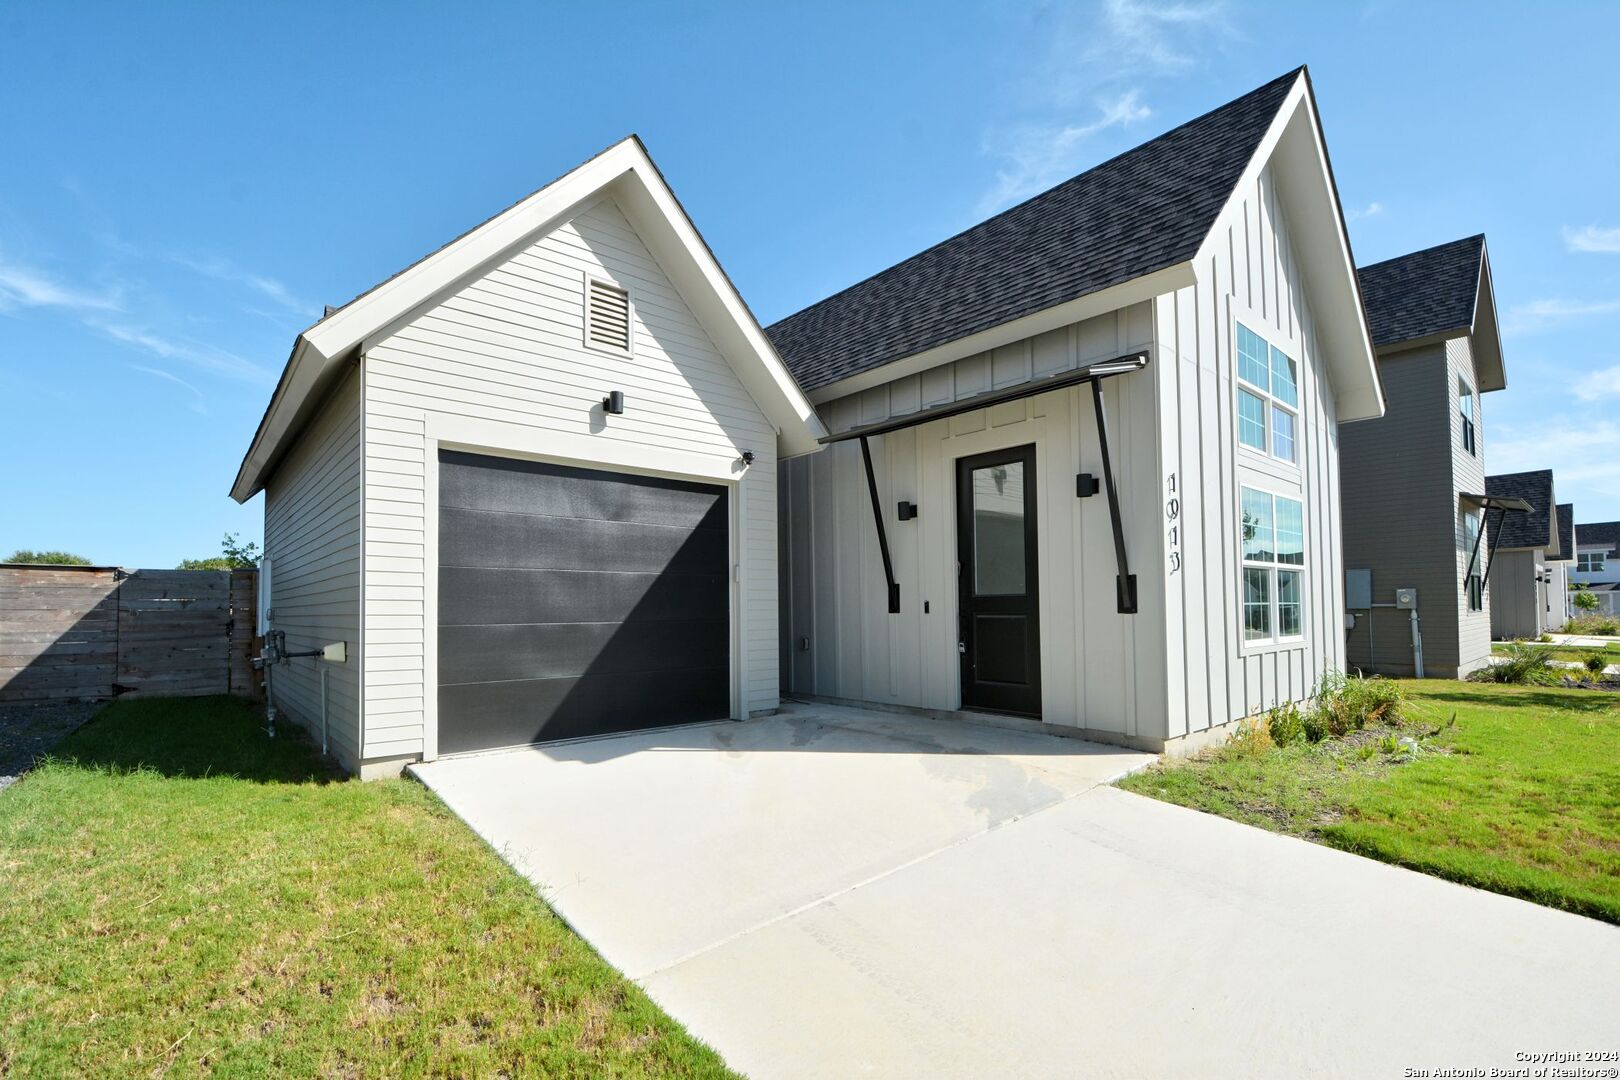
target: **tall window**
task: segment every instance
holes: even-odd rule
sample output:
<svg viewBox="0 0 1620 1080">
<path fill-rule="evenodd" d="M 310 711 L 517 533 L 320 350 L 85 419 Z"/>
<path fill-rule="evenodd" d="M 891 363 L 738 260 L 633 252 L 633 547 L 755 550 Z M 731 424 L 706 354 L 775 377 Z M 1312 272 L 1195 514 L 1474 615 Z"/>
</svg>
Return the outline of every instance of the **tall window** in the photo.
<svg viewBox="0 0 1620 1080">
<path fill-rule="evenodd" d="M 1582 552 L 1577 554 L 1577 572 L 1584 573 L 1603 573 L 1606 569 L 1606 558 L 1604 552 Z"/>
<path fill-rule="evenodd" d="M 1302 504 L 1298 501 L 1244 486 L 1241 490 L 1242 593 L 1242 625 L 1246 642 L 1278 641 L 1303 636 L 1303 591 L 1304 541 Z"/>
<path fill-rule="evenodd" d="M 1237 392 L 1239 442 L 1243 445 L 1286 462 L 1297 462 L 1296 430 L 1298 411 L 1298 383 L 1296 362 L 1280 349 L 1273 346 L 1239 322 L 1237 328 L 1238 373 L 1240 382 Z"/>
<path fill-rule="evenodd" d="M 1464 527 L 1465 557 L 1469 559 L 1465 576 L 1465 587 L 1467 610 L 1474 612 L 1483 611 L 1483 595 L 1481 577 L 1481 565 L 1485 552 L 1475 550 L 1480 534 L 1481 511 L 1464 511 Z"/>
<path fill-rule="evenodd" d="M 1462 422 L 1461 431 L 1462 447 L 1472 455 L 1476 453 L 1476 431 L 1474 415 L 1474 395 L 1472 389 L 1466 381 L 1458 379 L 1458 407 Z"/>
</svg>

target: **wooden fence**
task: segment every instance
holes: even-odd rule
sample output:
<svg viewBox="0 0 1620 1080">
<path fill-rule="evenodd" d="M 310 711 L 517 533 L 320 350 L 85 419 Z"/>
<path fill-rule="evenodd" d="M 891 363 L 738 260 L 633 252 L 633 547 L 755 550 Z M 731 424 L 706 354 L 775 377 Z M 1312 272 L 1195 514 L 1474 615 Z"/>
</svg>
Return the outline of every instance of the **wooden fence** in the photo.
<svg viewBox="0 0 1620 1080">
<path fill-rule="evenodd" d="M 94 700 L 129 694 L 149 696 L 233 693 L 257 697 L 260 683 L 249 658 L 255 654 L 257 571 L 186 571 L 0 564 L 0 703 Z"/>
</svg>

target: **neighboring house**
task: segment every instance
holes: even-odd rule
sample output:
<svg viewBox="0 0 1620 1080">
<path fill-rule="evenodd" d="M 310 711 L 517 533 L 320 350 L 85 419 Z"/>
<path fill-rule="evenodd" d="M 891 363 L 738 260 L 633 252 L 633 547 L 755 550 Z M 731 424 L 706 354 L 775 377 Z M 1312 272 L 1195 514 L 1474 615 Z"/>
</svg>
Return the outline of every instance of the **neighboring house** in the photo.
<svg viewBox="0 0 1620 1080">
<path fill-rule="evenodd" d="M 1348 426 L 1340 433 L 1345 561 L 1351 575 L 1350 608 L 1356 623 L 1347 636 L 1348 663 L 1357 670 L 1411 676 L 1419 655 L 1413 637 L 1411 608 L 1396 607 L 1397 590 L 1414 590 L 1424 675 L 1455 679 L 1489 663 L 1491 636 L 1490 602 L 1481 582 L 1488 552 L 1475 543 L 1487 514 L 1483 461 L 1485 444 L 1481 394 L 1505 388 L 1505 371 L 1485 236 L 1478 235 L 1367 266 L 1358 272 L 1387 402 L 1383 418 Z"/>
<path fill-rule="evenodd" d="M 1599 612 L 1611 615 L 1620 615 L 1620 521 L 1583 524 L 1576 526 L 1576 560 L 1569 572 L 1570 583 L 1584 583 L 1599 599 Z"/>
<path fill-rule="evenodd" d="M 386 775 L 419 758 L 641 727 L 746 716 L 777 708 L 777 457 L 817 450 L 824 428 L 637 140 L 630 137 L 324 318 L 299 336 L 230 494 L 240 502 L 265 491 L 266 629 L 282 632 L 292 653 L 346 641 L 346 662 L 296 658 L 269 668 L 270 702 L 281 714 L 324 734 L 336 759 L 361 775 Z"/>
<path fill-rule="evenodd" d="M 1558 561 L 1568 559 L 1560 535 L 1552 470 L 1541 470 L 1486 477 L 1486 491 L 1491 497 L 1520 499 L 1530 507 L 1529 513 L 1504 515 L 1490 520 L 1488 540 L 1492 553 L 1488 563 L 1491 623 L 1493 639 L 1534 638 L 1563 624 L 1563 594 L 1549 587 L 1554 576 L 1562 580 Z"/>
<path fill-rule="evenodd" d="M 829 450 L 782 466 L 782 669 L 785 694 L 949 712 L 968 710 L 1152 749 L 1189 747 L 1256 710 L 1305 697 L 1326 670 L 1344 667 L 1339 424 L 1383 414 L 1378 375 L 1309 77 L 1302 68 L 1052 189 L 768 328 L 772 341 L 834 435 Z"/>
<path fill-rule="evenodd" d="M 1577 542 L 1573 503 L 1565 503 L 1556 505 L 1558 535 L 1559 539 L 1557 556 L 1549 555 L 1547 561 L 1547 597 L 1549 629 L 1558 630 L 1573 613 L 1568 597 L 1570 575 L 1576 565 Z"/>
</svg>

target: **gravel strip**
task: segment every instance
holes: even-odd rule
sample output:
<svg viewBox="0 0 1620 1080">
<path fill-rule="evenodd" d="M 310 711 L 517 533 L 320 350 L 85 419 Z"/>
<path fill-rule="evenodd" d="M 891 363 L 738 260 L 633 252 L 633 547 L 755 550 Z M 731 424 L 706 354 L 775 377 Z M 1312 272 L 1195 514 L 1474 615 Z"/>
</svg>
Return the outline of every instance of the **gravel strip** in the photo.
<svg viewBox="0 0 1620 1080">
<path fill-rule="evenodd" d="M 98 702 L 82 703 L 59 703 L 24 705 L 0 705 L 0 792 L 16 781 L 37 759 L 50 751 L 58 742 L 87 721 L 100 706 Z"/>
</svg>

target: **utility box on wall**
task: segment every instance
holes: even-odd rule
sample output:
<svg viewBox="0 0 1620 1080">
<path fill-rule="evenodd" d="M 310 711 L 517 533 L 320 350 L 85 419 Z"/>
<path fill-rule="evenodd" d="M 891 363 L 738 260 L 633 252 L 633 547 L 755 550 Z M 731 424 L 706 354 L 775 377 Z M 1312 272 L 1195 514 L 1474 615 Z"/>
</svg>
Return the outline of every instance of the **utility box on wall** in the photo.
<svg viewBox="0 0 1620 1080">
<path fill-rule="evenodd" d="M 1395 593 L 1395 606 L 1402 610 L 1414 610 L 1417 606 L 1417 592 L 1416 588 L 1398 588 Z"/>
<path fill-rule="evenodd" d="M 1346 573 L 1346 609 L 1352 611 L 1369 610 L 1372 605 L 1371 569 L 1348 569 Z"/>
</svg>

